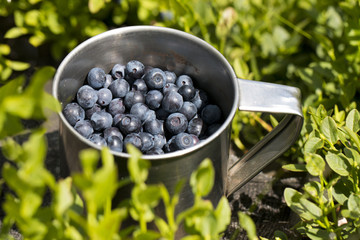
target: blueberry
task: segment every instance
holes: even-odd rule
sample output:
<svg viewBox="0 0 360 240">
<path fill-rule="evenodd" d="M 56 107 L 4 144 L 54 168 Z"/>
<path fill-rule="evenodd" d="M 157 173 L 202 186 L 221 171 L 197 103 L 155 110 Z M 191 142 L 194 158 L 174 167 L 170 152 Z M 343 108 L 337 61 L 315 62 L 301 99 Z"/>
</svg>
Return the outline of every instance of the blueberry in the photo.
<svg viewBox="0 0 360 240">
<path fill-rule="evenodd" d="M 157 148 L 155 147 L 145 152 L 146 155 L 159 155 L 164 154 L 164 152 L 161 148 Z"/>
<path fill-rule="evenodd" d="M 98 98 L 97 93 L 91 86 L 87 85 L 83 85 L 82 88 L 81 86 L 77 92 L 77 101 L 81 107 L 85 108 L 83 109 L 88 109 L 92 107 L 97 102 Z"/>
<path fill-rule="evenodd" d="M 202 109 L 201 113 L 201 117 L 204 122 L 209 125 L 219 122 L 221 118 L 221 110 L 217 105 L 209 104 Z"/>
<path fill-rule="evenodd" d="M 122 140 L 123 140 L 123 136 L 120 131 L 117 127 L 111 127 L 104 129 L 103 134 L 105 140 L 106 138 L 106 140 L 111 136 L 116 136 L 120 138 Z"/>
<path fill-rule="evenodd" d="M 149 108 L 154 110 L 159 108 L 163 99 L 163 95 L 160 91 L 156 90 L 151 90 L 146 94 L 145 98 L 145 102 Z"/>
<path fill-rule="evenodd" d="M 170 113 L 166 111 L 162 108 L 160 108 L 155 111 L 156 115 L 156 118 L 160 120 L 166 120 L 166 119 L 170 114 Z"/>
<path fill-rule="evenodd" d="M 121 98 L 125 97 L 125 96 L 130 90 L 130 86 L 128 82 L 124 79 L 116 79 L 110 84 L 108 88 L 109 88 L 110 92 L 111 91 L 114 98 Z"/>
<path fill-rule="evenodd" d="M 130 114 L 138 116 L 143 123 L 148 116 L 146 114 L 149 110 L 148 106 L 146 104 L 142 103 L 137 103 L 133 105 L 130 110 Z"/>
<path fill-rule="evenodd" d="M 106 81 L 106 74 L 102 68 L 94 67 L 96 68 L 92 68 L 88 73 L 87 77 L 87 81 L 90 86 L 95 89 L 99 89 L 99 88 L 103 87 L 103 86 Z"/>
<path fill-rule="evenodd" d="M 111 115 L 107 112 L 103 111 L 98 111 L 93 114 L 91 118 L 91 123 L 95 131 L 100 131 L 107 128 L 108 128 L 112 126 L 113 119 Z"/>
<path fill-rule="evenodd" d="M 166 143 L 163 147 L 164 152 L 167 153 L 172 152 L 177 150 L 177 149 L 174 144 L 175 139 L 176 135 L 175 135 L 171 137 Z"/>
<path fill-rule="evenodd" d="M 125 67 L 126 69 L 125 65 L 117 64 L 115 64 L 111 70 L 111 75 L 113 79 L 121 79 L 125 77 Z"/>
<path fill-rule="evenodd" d="M 104 82 L 103 88 L 108 88 L 110 84 L 111 84 L 113 80 L 111 75 L 110 74 L 106 74 L 106 78 L 105 83 Z"/>
<path fill-rule="evenodd" d="M 97 94 L 98 98 L 97 102 L 100 106 L 104 107 L 108 105 L 109 105 L 110 101 L 111 103 L 112 97 L 112 93 L 109 89 L 105 88 L 102 88 L 97 91 Z"/>
<path fill-rule="evenodd" d="M 176 80 L 175 84 L 180 88 L 181 86 L 185 85 L 189 85 L 193 86 L 193 82 L 190 76 L 186 75 L 180 75 Z"/>
<path fill-rule="evenodd" d="M 137 133 L 131 133 L 127 135 L 126 135 L 123 141 L 124 147 L 125 150 L 127 148 L 125 147 L 129 144 L 131 144 L 140 150 L 142 147 L 142 141 L 140 135 Z"/>
<path fill-rule="evenodd" d="M 140 150 L 144 153 L 149 150 L 153 148 L 154 146 L 154 136 L 152 134 L 145 132 L 140 132 L 139 135 L 140 136 L 142 141 L 142 145 Z"/>
<path fill-rule="evenodd" d="M 92 114 L 95 112 L 100 111 L 102 110 L 101 106 L 99 104 L 95 103 L 92 108 L 88 109 L 85 111 L 85 115 L 87 119 L 91 119 Z"/>
<path fill-rule="evenodd" d="M 183 132 L 187 129 L 188 121 L 186 117 L 181 113 L 173 113 L 169 115 L 165 122 L 165 126 L 168 131 L 172 134 L 175 135 L 179 133 Z"/>
<path fill-rule="evenodd" d="M 175 73 L 171 71 L 164 71 L 164 72 L 166 76 L 166 83 L 173 83 L 173 85 L 176 81 L 177 77 Z"/>
<path fill-rule="evenodd" d="M 88 120 L 80 120 L 75 124 L 74 129 L 84 137 L 87 138 L 94 132 L 93 128 L 90 121 Z"/>
<path fill-rule="evenodd" d="M 115 98 L 109 103 L 108 108 L 108 112 L 113 116 L 117 115 L 115 114 L 120 114 L 124 113 L 126 109 L 122 98 Z"/>
<path fill-rule="evenodd" d="M 181 108 L 183 104 L 183 100 L 182 96 L 178 93 L 177 92 L 169 91 L 164 97 L 162 101 L 162 108 L 166 111 L 170 113 L 172 113 L 176 112 Z"/>
<path fill-rule="evenodd" d="M 84 109 L 77 103 L 74 102 L 67 104 L 63 110 L 63 112 L 64 116 L 69 123 L 70 125 L 74 126 L 76 123 L 77 122 L 81 120 L 84 120 L 85 116 L 85 112 Z"/>
<path fill-rule="evenodd" d="M 118 113 L 120 114 L 116 114 L 113 118 L 113 126 L 118 126 L 119 123 L 124 116 L 126 116 L 126 114 L 124 113 Z"/>
<path fill-rule="evenodd" d="M 192 136 L 190 134 L 186 133 L 180 133 L 176 135 L 173 143 L 176 149 L 179 150 L 185 149 L 190 147 L 194 146 L 194 140 Z"/>
<path fill-rule="evenodd" d="M 142 77 L 144 73 L 145 67 L 141 62 L 136 60 L 131 60 L 133 61 L 130 61 L 126 64 L 125 73 L 128 76 L 133 79 L 138 79 Z"/>
<path fill-rule="evenodd" d="M 194 103 L 187 101 L 186 100 L 183 104 L 183 105 L 179 111 L 181 113 L 185 115 L 187 119 L 187 120 L 191 120 L 196 114 L 197 113 L 197 109 Z"/>
<path fill-rule="evenodd" d="M 152 135 L 154 136 L 154 148 L 158 148 L 162 149 L 166 143 L 167 141 L 165 136 L 161 134 Z"/>
<path fill-rule="evenodd" d="M 195 145 L 199 143 L 200 141 L 200 139 L 198 138 L 199 137 L 193 134 L 190 134 L 191 138 L 192 136 L 193 141 L 193 145 Z"/>
<path fill-rule="evenodd" d="M 123 140 L 117 136 L 113 135 L 107 138 L 107 145 L 112 151 L 121 152 L 123 151 Z"/>
<path fill-rule="evenodd" d="M 177 92 L 179 88 L 180 87 L 178 87 L 173 83 L 166 83 L 163 89 L 162 90 L 162 91 L 164 95 L 171 91 L 173 91 Z"/>
<path fill-rule="evenodd" d="M 95 134 L 91 134 L 88 139 L 89 140 L 93 143 L 99 146 L 107 146 L 107 143 L 105 139 L 98 133 L 93 133 Z"/>
<path fill-rule="evenodd" d="M 134 81 L 132 85 L 132 90 L 137 91 L 139 91 L 145 95 L 148 91 L 147 85 L 146 84 L 144 80 L 142 79 L 138 79 Z"/>
<path fill-rule="evenodd" d="M 146 123 L 144 122 L 155 120 L 156 118 L 156 114 L 154 110 L 148 110 L 145 114 L 143 122 L 144 125 Z"/>
<path fill-rule="evenodd" d="M 162 134 L 162 135 L 164 134 L 164 130 L 163 121 L 157 120 L 159 119 L 153 119 L 155 120 L 146 121 L 144 124 L 144 131 L 145 131 L 152 134 L 153 135 Z"/>
<path fill-rule="evenodd" d="M 203 133 L 204 123 L 203 125 L 203 120 L 200 118 L 194 118 L 190 120 L 188 124 L 187 131 L 190 134 L 197 135 L 195 136 L 199 136 Z"/>
<path fill-rule="evenodd" d="M 203 107 L 208 104 L 208 97 L 206 93 L 202 90 L 200 90 L 196 89 L 196 91 L 195 95 L 193 99 L 191 99 L 191 103 L 192 101 L 196 106 L 198 110 L 202 110 Z"/>
<path fill-rule="evenodd" d="M 161 89 L 165 86 L 166 82 L 166 76 L 164 72 L 161 69 L 157 68 L 152 68 L 148 73 L 144 75 L 144 79 L 149 89 Z"/>
<path fill-rule="evenodd" d="M 195 97 L 196 91 L 194 87 L 190 85 L 185 85 L 181 86 L 178 90 L 178 93 L 183 96 L 184 101 L 189 101 Z"/>
<path fill-rule="evenodd" d="M 139 91 L 129 91 L 126 95 L 124 99 L 124 103 L 127 109 L 130 110 L 133 105 L 137 103 L 145 103 L 145 98 L 143 94 Z"/>
<path fill-rule="evenodd" d="M 140 132 L 141 128 L 141 121 L 139 117 L 134 115 L 129 114 L 125 114 L 127 115 L 123 116 L 119 123 L 118 122 L 117 126 L 124 135 L 126 135 L 132 133 L 136 133 Z"/>
<path fill-rule="evenodd" d="M 221 126 L 221 124 L 219 123 L 214 123 L 207 127 L 206 131 L 205 135 L 206 133 L 206 137 L 208 137 L 215 133 Z"/>
</svg>

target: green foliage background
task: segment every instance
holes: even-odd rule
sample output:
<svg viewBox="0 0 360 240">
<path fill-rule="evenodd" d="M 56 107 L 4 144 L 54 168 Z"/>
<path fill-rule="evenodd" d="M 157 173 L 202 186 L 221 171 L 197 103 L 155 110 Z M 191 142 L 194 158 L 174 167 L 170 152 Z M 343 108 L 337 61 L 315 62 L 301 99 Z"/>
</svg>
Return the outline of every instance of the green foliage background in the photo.
<svg viewBox="0 0 360 240">
<path fill-rule="evenodd" d="M 342 239 L 359 237 L 360 198 L 359 187 L 359 129 L 360 57 L 360 6 L 357 0 L 332 0 L 328 1 L 312 0 L 238 0 L 234 1 L 222 0 L 115 0 L 0 0 L 0 38 L 0 138 L 7 157 L 21 166 L 34 166 L 27 162 L 40 163 L 44 152 L 30 149 L 44 147 L 40 140 L 31 147 L 17 145 L 8 137 L 25 132 L 21 123 L 25 119 L 42 119 L 48 117 L 48 111 L 60 111 L 60 106 L 43 89 L 44 85 L 52 76 L 61 59 L 77 45 L 88 38 L 112 28 L 130 25 L 157 25 L 179 29 L 198 36 L 213 45 L 229 60 L 239 78 L 279 83 L 299 87 L 301 91 L 305 123 L 299 141 L 284 155 L 285 171 L 302 171 L 317 178 L 299 190 L 287 189 L 284 197 L 290 208 L 300 215 L 302 221 L 295 228 L 302 235 L 312 239 Z M 233 122 L 232 140 L 237 148 L 243 153 L 276 125 L 274 118 L 263 117 L 260 113 L 250 113 L 238 112 Z M 33 195 L 29 205 L 37 206 L 42 202 Z M 32 216 L 31 207 L 24 206 L 24 216 Z M 59 183 L 60 191 L 67 191 L 68 182 Z M 256 230 L 249 228 L 249 238 L 256 239 Z M 47 171 L 37 173 L 45 179 L 52 179 Z M 348 221 L 345 225 L 338 226 L 338 220 L 344 218 Z M 240 214 L 239 218 L 245 225 L 248 218 Z M 37 188 L 43 183 L 34 181 L 32 187 Z M 56 211 L 60 216 L 67 203 Z M 9 227 L 19 213 L 13 213 L 14 218 L 8 222 Z M 24 44 L 30 50 L 21 55 L 24 50 Z M 22 194 L 18 193 L 17 198 L 21 201 Z M 12 183 L 16 177 L 8 177 Z M 50 180 L 50 185 L 58 185 Z M 24 187 L 13 185 L 15 189 Z M 29 175 L 30 183 L 34 179 Z M 10 211 L 11 206 L 4 207 Z"/>
</svg>

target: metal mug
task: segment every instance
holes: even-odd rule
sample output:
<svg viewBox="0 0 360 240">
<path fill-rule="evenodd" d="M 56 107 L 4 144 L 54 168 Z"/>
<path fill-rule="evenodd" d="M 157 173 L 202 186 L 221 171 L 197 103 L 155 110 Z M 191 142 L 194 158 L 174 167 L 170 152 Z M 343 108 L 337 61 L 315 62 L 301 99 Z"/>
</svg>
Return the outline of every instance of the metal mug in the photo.
<svg viewBox="0 0 360 240">
<path fill-rule="evenodd" d="M 235 74 L 229 62 L 216 49 L 206 42 L 190 34 L 174 29 L 150 26 L 132 26 L 110 30 L 89 39 L 82 43 L 69 53 L 58 67 L 53 83 L 53 95 L 64 105 L 73 100 L 79 87 L 83 85 L 89 70 L 94 67 L 101 67 L 107 72 L 117 63 L 125 63 L 130 60 L 136 59 L 148 65 L 172 71 L 178 74 L 188 74 L 195 80 L 198 87 L 205 90 L 220 107 L 225 117 L 223 124 L 213 135 L 191 148 L 161 155 L 144 155 L 143 158 L 150 160 L 151 164 L 147 183 L 163 182 L 171 194 L 176 184 L 182 178 L 189 179 L 190 175 L 198 166 L 203 159 L 208 158 L 212 160 L 215 170 L 215 183 L 213 189 L 207 198 L 216 204 L 223 195 L 228 196 L 233 193 L 247 182 L 290 147 L 298 137 L 303 121 L 300 100 L 300 91 L 296 88 L 282 85 L 239 79 Z M 242 111 L 253 111 L 285 114 L 283 120 L 268 134 L 233 165 L 229 167 L 229 157 L 231 126 L 234 115 L 238 109 Z M 81 171 L 78 155 L 82 149 L 91 148 L 100 149 L 96 145 L 85 139 L 67 122 L 62 113 L 59 112 L 61 144 L 66 164 L 71 171 Z M 182 191 L 176 211 L 180 212 L 193 205 L 193 196 L 188 183 Z M 112 152 L 119 167 L 119 173 L 120 177 L 128 175 L 126 164 L 129 154 Z"/>
</svg>

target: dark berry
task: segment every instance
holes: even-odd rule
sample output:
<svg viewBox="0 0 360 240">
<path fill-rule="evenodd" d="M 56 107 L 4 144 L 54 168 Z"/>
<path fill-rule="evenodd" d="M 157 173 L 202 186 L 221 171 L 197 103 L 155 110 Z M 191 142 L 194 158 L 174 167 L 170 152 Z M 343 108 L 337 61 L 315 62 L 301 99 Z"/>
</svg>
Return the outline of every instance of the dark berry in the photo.
<svg viewBox="0 0 360 240">
<path fill-rule="evenodd" d="M 125 106 L 122 98 L 114 98 L 109 104 L 108 108 L 108 112 L 113 116 L 115 116 L 117 114 L 121 114 L 125 112 Z"/>
<path fill-rule="evenodd" d="M 145 114 L 143 122 L 143 124 L 148 121 L 151 121 L 156 119 L 156 114 L 154 110 L 148 110 Z"/>
<path fill-rule="evenodd" d="M 125 96 L 130 90 L 130 86 L 128 82 L 124 79 L 116 79 L 110 84 L 108 88 L 109 88 L 110 92 L 111 91 L 114 98 L 121 98 L 125 97 Z"/>
<path fill-rule="evenodd" d="M 176 149 L 179 150 L 185 149 L 190 147 L 194 146 L 194 140 L 192 136 L 190 134 L 186 133 L 180 133 L 175 136 L 175 139 L 173 143 L 174 144 Z"/>
<path fill-rule="evenodd" d="M 88 108 L 85 112 L 85 115 L 87 119 L 91 119 L 91 117 L 94 112 L 101 111 L 102 109 L 100 105 L 96 103 L 95 103 L 93 107 L 89 109 Z"/>
<path fill-rule="evenodd" d="M 103 87 L 103 86 L 106 81 L 106 74 L 102 68 L 95 67 L 90 70 L 87 77 L 87 81 L 90 86 L 95 89 L 99 89 L 99 88 Z"/>
<path fill-rule="evenodd" d="M 140 132 L 139 135 L 141 138 L 142 142 L 142 146 L 140 150 L 144 153 L 145 152 L 149 150 L 154 147 L 154 136 L 152 134 L 145 132 Z"/>
<path fill-rule="evenodd" d="M 183 104 L 183 105 L 179 111 L 181 113 L 185 115 L 188 120 L 190 120 L 195 116 L 197 112 L 197 108 L 196 108 L 195 104 L 191 103 L 193 102 L 185 101 Z"/>
<path fill-rule="evenodd" d="M 167 141 L 165 136 L 161 134 L 156 134 L 158 135 L 153 135 L 154 137 L 154 148 L 158 148 L 162 149 L 166 143 L 166 141 Z"/>
<path fill-rule="evenodd" d="M 185 85 L 181 86 L 178 90 L 178 93 L 183 96 L 184 101 L 189 101 L 195 97 L 196 91 L 194 87 L 190 85 Z"/>
<path fill-rule="evenodd" d="M 195 136 L 200 136 L 203 132 L 203 120 L 200 118 L 194 118 L 190 120 L 188 124 L 187 131 L 190 134 L 197 135 Z"/>
<path fill-rule="evenodd" d="M 183 100 L 182 96 L 178 93 L 177 92 L 169 91 L 164 97 L 162 101 L 162 108 L 166 111 L 170 113 L 172 113 L 176 112 L 181 108 L 183 104 Z"/>
<path fill-rule="evenodd" d="M 132 133 L 136 133 L 140 132 L 141 128 L 141 121 L 139 117 L 134 115 L 129 114 L 125 114 L 127 115 L 123 116 L 119 123 L 118 122 L 117 126 L 124 135 L 126 135 Z"/>
<path fill-rule="evenodd" d="M 111 75 L 110 74 L 106 74 L 106 78 L 105 83 L 104 82 L 103 88 L 108 88 L 110 84 L 111 84 L 113 80 Z"/>
<path fill-rule="evenodd" d="M 121 79 L 125 77 L 125 67 L 126 69 L 125 65 L 117 64 L 115 64 L 111 70 L 111 75 L 113 79 Z"/>
<path fill-rule="evenodd" d="M 117 136 L 113 135 L 107 138 L 107 145 L 112 151 L 121 152 L 123 151 L 123 140 Z"/>
<path fill-rule="evenodd" d="M 145 102 L 149 108 L 154 110 L 159 108 L 161 105 L 163 99 L 163 95 L 160 91 L 156 90 L 151 90 L 146 94 L 145 98 Z"/>
<path fill-rule="evenodd" d="M 100 106 L 104 107 L 108 105 L 109 105 L 110 101 L 111 103 L 112 97 L 112 93 L 109 89 L 105 88 L 102 88 L 97 91 L 97 94 L 98 98 L 97 102 Z"/>
<path fill-rule="evenodd" d="M 207 127 L 206 131 L 205 135 L 206 133 L 206 137 L 208 137 L 215 133 L 221 126 L 221 124 L 219 123 L 214 123 Z"/>
<path fill-rule="evenodd" d="M 118 126 L 119 123 L 124 116 L 126 116 L 126 114 L 124 113 L 118 113 L 120 114 L 116 114 L 113 118 L 113 126 Z"/>
<path fill-rule="evenodd" d="M 146 121 L 144 124 L 144 131 L 145 131 L 152 134 L 153 135 L 162 134 L 162 135 L 164 134 L 164 130 L 163 121 L 161 121 L 157 119 L 152 119 L 154 120 Z"/>
<path fill-rule="evenodd" d="M 173 85 L 176 81 L 177 77 L 175 73 L 171 71 L 164 71 L 164 72 L 166 76 L 166 83 L 173 83 Z"/>
<path fill-rule="evenodd" d="M 84 120 L 85 116 L 85 112 L 83 108 L 77 103 L 73 103 L 75 102 L 67 104 L 63 110 L 64 117 L 66 118 L 70 125 L 75 126 L 76 122 L 81 121 L 79 120 Z"/>
<path fill-rule="evenodd" d="M 137 103 L 145 103 L 145 98 L 143 94 L 139 91 L 129 91 L 126 95 L 124 99 L 124 103 L 127 109 L 130 110 L 133 105 Z"/>
<path fill-rule="evenodd" d="M 179 133 L 183 132 L 187 129 L 188 121 L 186 117 L 181 113 L 173 113 L 169 115 L 165 122 L 165 126 L 168 131 L 172 134 L 175 135 Z"/>
<path fill-rule="evenodd" d="M 94 130 L 99 131 L 108 128 L 112 126 L 113 119 L 111 115 L 107 112 L 103 111 L 94 112 L 91 118 L 91 123 L 94 129 Z"/>
<path fill-rule="evenodd" d="M 155 147 L 145 152 L 146 155 L 159 155 L 164 154 L 164 152 L 161 148 L 157 148 Z"/>
<path fill-rule="evenodd" d="M 173 91 L 177 92 L 179 88 L 180 87 L 178 87 L 173 83 L 166 83 L 163 89 L 162 88 L 163 95 L 167 94 L 168 92 Z"/>
<path fill-rule="evenodd" d="M 143 79 L 144 79 L 149 89 L 161 89 L 165 86 L 166 82 L 166 76 L 164 72 L 161 69 L 157 68 L 153 68 L 146 74 L 145 74 Z"/>
<path fill-rule="evenodd" d="M 204 122 L 205 123 L 209 125 L 219 122 L 221 118 L 221 110 L 217 105 L 209 104 L 202 109 L 201 113 L 201 117 Z"/>
<path fill-rule="evenodd" d="M 91 86 L 87 85 L 83 85 L 82 88 L 81 86 L 77 92 L 77 101 L 79 105 L 85 109 L 88 109 L 94 106 L 98 99 L 97 93 Z"/>
<path fill-rule="evenodd" d="M 111 127 L 104 129 L 103 134 L 103 135 L 106 140 L 111 136 L 116 136 L 120 138 L 122 141 L 123 137 L 123 136 L 120 131 L 117 127 Z"/>
<path fill-rule="evenodd" d="M 92 126 L 90 121 L 88 120 L 80 120 L 75 124 L 74 129 L 84 137 L 87 138 L 94 132 L 94 130 Z"/>
<path fill-rule="evenodd" d="M 130 114 L 138 116 L 143 123 L 148 116 L 146 114 L 149 110 L 148 106 L 146 104 L 142 103 L 137 103 L 133 105 L 130 110 Z"/>
<path fill-rule="evenodd" d="M 131 133 L 127 135 L 126 135 L 123 141 L 124 147 L 125 150 L 127 148 L 125 147 L 129 144 L 131 144 L 140 150 L 142 147 L 142 141 L 140 136 L 139 133 Z"/>
<path fill-rule="evenodd" d="M 138 79 L 142 77 L 144 73 L 145 67 L 141 62 L 136 60 L 131 60 L 133 61 L 130 61 L 126 64 L 125 73 L 127 76 L 133 79 Z"/>
<path fill-rule="evenodd" d="M 92 134 L 91 134 L 88 139 L 93 143 L 99 146 L 107 146 L 107 142 L 106 141 L 99 133 L 94 134 L 96 133 Z"/>
<path fill-rule="evenodd" d="M 146 84 L 144 80 L 142 79 L 138 79 L 134 81 L 132 85 L 132 90 L 137 91 L 139 91 L 145 95 L 148 91 L 147 85 Z"/>
<path fill-rule="evenodd" d="M 192 101 L 196 106 L 198 110 L 202 110 L 203 107 L 208 104 L 208 98 L 207 93 L 202 90 L 198 90 L 197 88 L 195 95 L 193 99 L 191 99 L 191 103 Z"/>
<path fill-rule="evenodd" d="M 156 115 L 156 118 L 160 120 L 166 120 L 166 119 L 170 114 L 170 113 L 166 111 L 162 108 L 160 108 L 155 111 Z"/>
<path fill-rule="evenodd" d="M 177 79 L 175 83 L 179 88 L 184 85 L 189 85 L 193 86 L 193 82 L 190 76 L 186 75 L 180 75 Z"/>
</svg>

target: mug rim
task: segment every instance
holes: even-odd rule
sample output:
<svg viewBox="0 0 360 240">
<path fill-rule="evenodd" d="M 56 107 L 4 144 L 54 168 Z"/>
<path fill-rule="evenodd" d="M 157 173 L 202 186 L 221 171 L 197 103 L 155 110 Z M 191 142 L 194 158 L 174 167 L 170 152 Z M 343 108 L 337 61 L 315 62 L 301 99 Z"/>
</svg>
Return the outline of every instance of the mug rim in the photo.
<svg viewBox="0 0 360 240">
<path fill-rule="evenodd" d="M 127 26 L 109 30 L 92 37 L 84 41 L 75 47 L 61 62 L 57 69 L 53 81 L 52 94 L 59 102 L 58 95 L 58 87 L 60 80 L 60 76 L 63 71 L 70 60 L 87 46 L 96 43 L 100 39 L 114 35 L 120 35 L 128 33 L 133 33 L 137 31 L 147 31 L 162 32 L 175 35 L 196 42 L 208 51 L 211 51 L 212 55 L 216 56 L 219 61 L 226 67 L 228 72 L 232 77 L 231 77 L 234 84 L 234 98 L 232 106 L 228 115 L 220 126 L 213 134 L 197 144 L 189 148 L 159 155 L 147 155 L 143 154 L 141 158 L 148 160 L 162 160 L 180 157 L 199 150 L 221 135 L 231 123 L 238 107 L 239 95 L 239 84 L 237 80 L 237 77 L 232 67 L 226 58 L 214 47 L 204 40 L 198 37 L 186 32 L 172 28 L 158 26 L 142 25 L 140 26 Z M 101 150 L 103 148 L 86 139 L 75 130 L 69 123 L 64 116 L 62 110 L 58 113 L 61 123 L 65 124 L 66 128 L 70 130 L 76 137 L 86 145 L 97 150 Z M 129 158 L 131 154 L 124 152 L 117 152 L 109 149 L 111 153 L 116 157 Z"/>
</svg>

